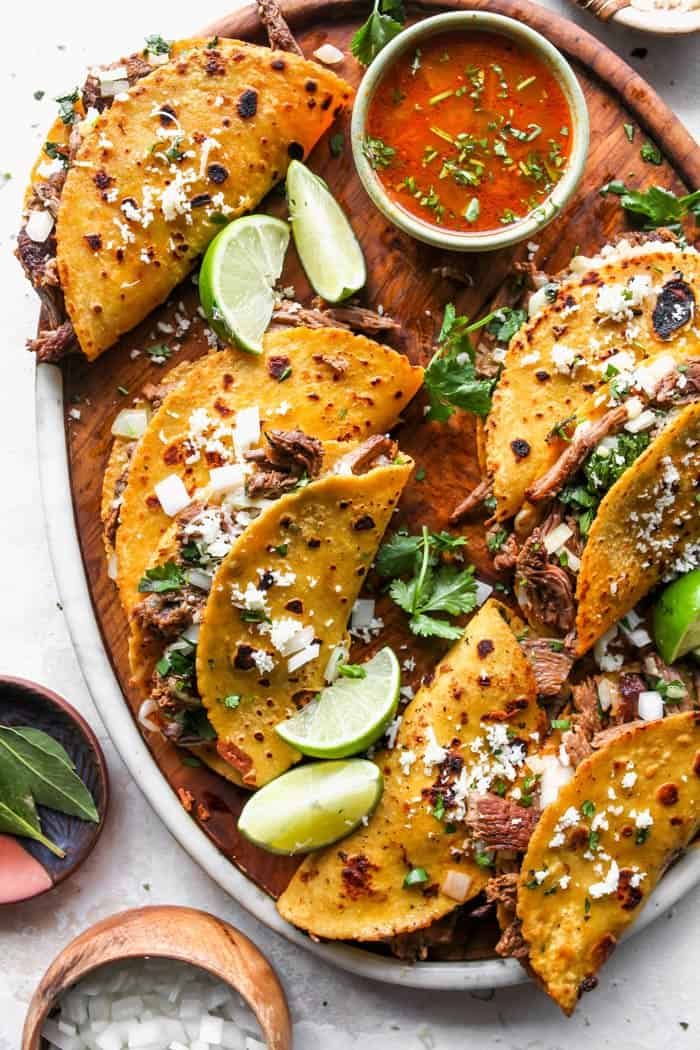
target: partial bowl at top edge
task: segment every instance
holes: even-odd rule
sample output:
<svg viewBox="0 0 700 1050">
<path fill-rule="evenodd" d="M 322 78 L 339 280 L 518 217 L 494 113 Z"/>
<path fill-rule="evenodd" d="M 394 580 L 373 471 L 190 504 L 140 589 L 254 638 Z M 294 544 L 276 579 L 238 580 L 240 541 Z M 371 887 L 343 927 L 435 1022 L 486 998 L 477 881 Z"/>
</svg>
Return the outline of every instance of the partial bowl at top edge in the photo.
<svg viewBox="0 0 700 1050">
<path fill-rule="evenodd" d="M 422 242 L 440 248 L 460 252 L 492 251 L 508 247 L 528 239 L 551 222 L 573 197 L 584 171 L 589 145 L 589 122 L 586 101 L 573 69 L 558 49 L 539 33 L 526 25 L 506 16 L 478 11 L 463 11 L 437 15 L 424 19 L 401 32 L 379 53 L 365 73 L 357 91 L 352 117 L 351 133 L 353 157 L 360 179 L 372 202 L 386 218 L 405 233 Z M 419 219 L 391 200 L 362 150 L 370 104 L 378 87 L 390 66 L 407 50 L 440 33 L 459 30 L 486 31 L 508 37 L 536 54 L 550 69 L 561 86 L 571 115 L 572 127 L 571 153 L 563 175 L 544 202 L 522 218 L 503 228 L 471 232 L 452 231 Z"/>
</svg>

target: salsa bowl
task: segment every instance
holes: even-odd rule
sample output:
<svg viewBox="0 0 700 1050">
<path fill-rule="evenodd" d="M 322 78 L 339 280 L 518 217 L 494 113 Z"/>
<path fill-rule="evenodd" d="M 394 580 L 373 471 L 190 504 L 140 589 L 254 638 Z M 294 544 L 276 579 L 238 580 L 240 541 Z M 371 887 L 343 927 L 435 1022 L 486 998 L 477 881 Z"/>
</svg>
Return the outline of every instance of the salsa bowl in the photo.
<svg viewBox="0 0 700 1050">
<path fill-rule="evenodd" d="M 504 16 L 478 11 L 458 11 L 427 18 L 402 31 L 379 53 L 363 77 L 354 104 L 351 131 L 353 157 L 360 179 L 372 202 L 389 221 L 409 236 L 436 247 L 461 252 L 477 252 L 501 249 L 531 238 L 554 218 L 571 199 L 583 174 L 589 143 L 589 119 L 583 92 L 568 61 L 544 36 L 524 24 Z M 531 161 L 530 144 L 544 129 L 535 121 L 526 124 L 527 130 L 511 126 L 515 103 L 522 104 L 521 89 L 532 85 L 538 77 L 525 75 L 520 82 L 507 84 L 501 66 L 491 63 L 502 89 L 498 96 L 500 131 L 494 121 L 488 124 L 491 140 L 477 138 L 484 130 L 452 136 L 435 125 L 442 104 L 451 97 L 451 105 L 464 109 L 460 95 L 477 98 L 470 120 L 475 127 L 482 73 L 476 66 L 460 71 L 461 86 L 455 91 L 442 91 L 409 107 L 430 134 L 421 161 L 414 153 L 415 171 L 406 172 L 405 152 L 372 137 L 373 105 L 387 77 L 396 77 L 409 55 L 414 55 L 410 70 L 414 75 L 420 67 L 421 54 L 436 37 L 457 41 L 484 34 L 484 43 L 503 37 L 550 80 L 569 119 L 556 129 L 566 136 L 558 142 L 549 137 L 550 160 L 557 163 L 553 170 L 548 161 Z M 490 222 L 479 199 L 489 205 L 497 196 L 496 179 L 513 185 L 513 175 L 519 178 L 519 169 L 535 191 L 521 216 L 509 208 Z M 438 190 L 451 184 L 451 179 L 463 183 L 463 200 L 469 201 L 465 211 L 445 213 L 456 221 L 450 229 L 443 219 L 444 210 Z M 400 184 L 388 185 L 397 161 L 405 177 Z M 542 100 L 531 99 L 531 115 L 541 120 Z M 407 94 L 392 87 L 392 101 L 402 103 Z M 397 107 L 395 120 L 390 110 L 386 122 L 393 130 L 399 119 Z M 450 159 L 438 157 L 445 149 L 440 140 L 448 140 Z M 518 162 L 508 155 L 509 148 L 521 154 Z M 419 200 L 421 214 L 411 198 Z M 486 147 L 479 155 L 478 142 Z"/>
</svg>

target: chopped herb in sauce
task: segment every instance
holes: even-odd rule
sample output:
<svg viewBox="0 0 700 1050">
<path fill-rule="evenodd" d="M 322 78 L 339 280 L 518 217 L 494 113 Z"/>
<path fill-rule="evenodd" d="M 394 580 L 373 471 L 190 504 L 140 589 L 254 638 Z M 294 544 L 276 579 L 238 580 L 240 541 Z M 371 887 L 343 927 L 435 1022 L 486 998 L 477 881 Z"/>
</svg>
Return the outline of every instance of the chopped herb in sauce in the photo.
<svg viewBox="0 0 700 1050">
<path fill-rule="evenodd" d="M 415 52 L 402 55 L 385 75 L 373 97 L 368 114 L 368 143 L 379 142 L 382 150 L 364 150 L 392 199 L 414 215 L 452 230 L 484 230 L 510 224 L 542 205 L 564 173 L 570 152 L 569 109 L 563 93 L 552 72 L 535 55 L 497 34 L 477 32 L 435 36 Z"/>
<path fill-rule="evenodd" d="M 386 144 L 382 139 L 374 137 L 367 136 L 363 141 L 362 147 L 363 153 L 373 169 L 385 168 L 390 166 L 396 152 L 394 148 Z"/>
</svg>

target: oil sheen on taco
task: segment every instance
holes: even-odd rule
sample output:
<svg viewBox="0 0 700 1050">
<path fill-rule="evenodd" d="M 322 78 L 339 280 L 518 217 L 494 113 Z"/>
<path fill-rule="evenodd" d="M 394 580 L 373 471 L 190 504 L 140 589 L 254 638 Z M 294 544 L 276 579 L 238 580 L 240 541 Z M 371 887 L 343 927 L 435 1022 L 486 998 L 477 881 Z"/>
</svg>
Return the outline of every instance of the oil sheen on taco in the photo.
<svg viewBox="0 0 700 1050">
<path fill-rule="evenodd" d="M 517 922 L 528 950 L 527 965 L 566 1014 L 571 1014 L 582 993 L 596 987 L 596 974 L 639 913 L 671 860 L 694 838 L 700 824 L 700 722 L 697 712 L 684 712 L 656 721 L 622 726 L 610 742 L 580 764 L 572 780 L 561 789 L 555 803 L 545 808 L 532 836 L 522 865 L 517 898 Z"/>
<path fill-rule="evenodd" d="M 249 525 L 233 546 L 215 575 L 204 611 L 197 649 L 197 686 L 217 739 L 217 749 L 249 788 L 261 787 L 302 757 L 276 734 L 273 727 L 296 711 L 295 698 L 301 699 L 323 687 L 325 673 L 337 647 L 347 645 L 347 623 L 364 579 L 414 464 L 401 454 L 388 464 L 372 466 L 363 474 L 345 468 L 280 498 Z"/>
<path fill-rule="evenodd" d="M 633 363 L 685 342 L 692 332 L 696 298 L 700 282 L 700 255 L 693 249 L 680 249 L 673 244 L 656 242 L 607 252 L 595 260 L 586 260 L 584 272 L 545 287 L 551 296 L 512 339 L 493 399 L 493 408 L 486 421 L 487 467 L 497 505 L 496 520 L 504 521 L 518 514 L 531 484 L 552 465 L 554 455 L 549 441 L 553 426 L 573 416 L 599 386 L 611 379 L 610 361 L 621 352 Z"/>
<path fill-rule="evenodd" d="M 25 221 L 18 239 L 18 254 L 26 272 L 55 316 L 34 347 L 42 360 L 54 360 L 76 343 L 91 361 L 157 307 L 190 270 L 222 224 L 251 210 L 285 174 L 291 158 L 303 159 L 350 100 L 353 89 L 330 70 L 301 57 L 234 40 L 162 42 L 155 58 L 150 50 L 90 75 L 81 95 L 62 102 L 70 132 L 45 147 L 55 164 L 48 176 L 42 177 L 43 164 L 36 168 Z"/>
<path fill-rule="evenodd" d="M 195 500 L 197 492 L 213 484 L 221 490 L 245 487 L 243 507 L 275 484 L 275 478 L 243 478 L 242 468 L 251 469 L 270 444 L 264 433 L 298 431 L 322 441 L 357 442 L 391 428 L 422 382 L 422 369 L 412 366 L 405 356 L 365 338 L 340 329 L 297 329 L 270 332 L 265 337 L 263 354 L 256 356 L 232 349 L 200 358 L 167 396 L 151 418 L 126 467 L 128 480 L 117 504 L 118 520 L 111 521 L 111 536 L 116 536 L 117 576 L 121 599 L 128 612 L 138 598 L 138 585 L 162 537 L 176 515 Z"/>
<path fill-rule="evenodd" d="M 405 710 L 393 747 L 375 757 L 384 775 L 384 794 L 368 823 L 343 841 L 307 857 L 277 904 L 284 919 L 320 938 L 376 941 L 418 931 L 445 917 L 482 890 L 498 864 L 499 850 L 524 850 L 536 816 L 528 792 L 527 756 L 537 751 L 539 735 L 545 728 L 544 712 L 537 706 L 537 689 L 531 667 L 513 632 L 523 627 L 517 619 L 509 626 L 507 610 L 491 599 L 472 619 L 463 635 L 438 664 L 430 681 L 423 685 Z"/>
</svg>

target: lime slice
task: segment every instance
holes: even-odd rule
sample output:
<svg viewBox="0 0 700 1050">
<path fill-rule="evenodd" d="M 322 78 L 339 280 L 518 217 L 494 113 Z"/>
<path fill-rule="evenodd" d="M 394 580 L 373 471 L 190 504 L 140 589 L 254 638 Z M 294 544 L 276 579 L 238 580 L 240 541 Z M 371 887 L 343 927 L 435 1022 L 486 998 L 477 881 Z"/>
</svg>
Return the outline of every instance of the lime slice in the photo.
<svg viewBox="0 0 700 1050">
<path fill-rule="evenodd" d="M 662 658 L 667 664 L 671 664 L 690 652 L 700 647 L 700 567 L 680 577 L 665 588 L 655 606 L 653 621 L 654 634 L 658 650 Z"/>
<path fill-rule="evenodd" d="M 293 717 L 276 726 L 277 733 L 289 744 L 304 754 L 320 758 L 342 758 L 364 751 L 381 736 L 395 715 L 399 697 L 400 670 L 396 654 L 386 646 L 361 668 L 365 676 L 356 678 L 340 677 Z"/>
<path fill-rule="evenodd" d="M 346 216 L 322 180 L 315 175 L 301 162 L 293 160 L 288 168 L 286 186 L 292 229 L 296 248 L 307 276 L 316 293 L 329 302 L 340 302 L 364 286 L 367 276 L 363 253 Z"/>
<path fill-rule="evenodd" d="M 368 760 L 351 759 L 333 762 L 308 764 L 290 771 L 267 784 L 249 799 L 240 815 L 238 828 L 247 839 L 271 852 L 289 855 L 319 849 L 348 835 L 373 811 L 382 794 L 384 780 L 378 767 Z"/>
<path fill-rule="evenodd" d="M 255 353 L 262 351 L 262 338 L 270 322 L 274 304 L 274 286 L 281 273 L 290 235 L 288 224 L 271 216 L 256 214 L 236 219 L 224 228 L 210 244 L 205 254 L 199 274 L 199 289 L 201 304 L 212 327 L 222 339 L 235 342 L 243 349 Z"/>
</svg>

